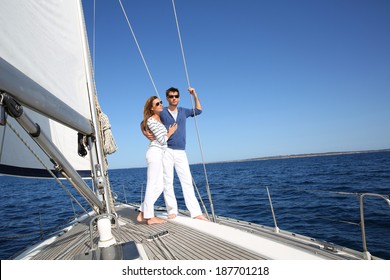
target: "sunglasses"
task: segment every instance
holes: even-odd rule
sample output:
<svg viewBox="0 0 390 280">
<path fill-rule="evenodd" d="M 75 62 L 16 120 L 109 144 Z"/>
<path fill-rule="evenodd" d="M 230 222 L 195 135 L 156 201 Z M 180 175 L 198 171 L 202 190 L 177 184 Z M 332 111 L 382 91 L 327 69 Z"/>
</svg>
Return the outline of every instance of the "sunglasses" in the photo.
<svg viewBox="0 0 390 280">
<path fill-rule="evenodd" d="M 168 95 L 169 100 L 170 99 L 174 98 L 178 99 L 180 96 L 181 95 Z"/>
<path fill-rule="evenodd" d="M 157 102 L 152 106 L 156 106 L 156 107 L 163 104 L 163 102 L 161 101 Z"/>
</svg>

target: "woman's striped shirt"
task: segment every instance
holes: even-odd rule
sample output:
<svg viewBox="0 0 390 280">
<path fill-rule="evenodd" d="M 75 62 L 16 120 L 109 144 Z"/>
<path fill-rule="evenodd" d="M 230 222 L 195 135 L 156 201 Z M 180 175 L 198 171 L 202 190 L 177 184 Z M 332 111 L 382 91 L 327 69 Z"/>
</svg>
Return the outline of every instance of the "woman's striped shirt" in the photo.
<svg viewBox="0 0 390 280">
<path fill-rule="evenodd" d="M 167 134 L 167 130 L 165 126 L 154 118 L 150 117 L 147 121 L 147 125 L 150 130 L 154 135 L 156 139 L 150 142 L 150 146 L 155 146 L 163 148 L 167 148 L 167 141 L 168 139 Z"/>
</svg>

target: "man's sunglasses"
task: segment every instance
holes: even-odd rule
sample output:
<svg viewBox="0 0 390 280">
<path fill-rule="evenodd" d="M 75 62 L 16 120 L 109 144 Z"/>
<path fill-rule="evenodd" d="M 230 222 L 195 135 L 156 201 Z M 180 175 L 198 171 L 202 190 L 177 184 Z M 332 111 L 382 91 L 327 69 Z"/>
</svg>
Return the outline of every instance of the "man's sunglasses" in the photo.
<svg viewBox="0 0 390 280">
<path fill-rule="evenodd" d="M 174 98 L 178 99 L 180 96 L 181 95 L 168 95 L 169 100 L 170 99 Z"/>
</svg>

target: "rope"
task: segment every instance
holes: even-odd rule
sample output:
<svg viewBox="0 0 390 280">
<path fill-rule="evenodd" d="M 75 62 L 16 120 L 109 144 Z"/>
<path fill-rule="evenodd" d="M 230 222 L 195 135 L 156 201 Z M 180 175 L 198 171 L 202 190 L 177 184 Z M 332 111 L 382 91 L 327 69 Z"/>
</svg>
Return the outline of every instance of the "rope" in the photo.
<svg viewBox="0 0 390 280">
<path fill-rule="evenodd" d="M 112 212 L 115 213 L 114 201 L 113 200 L 110 183 L 108 176 L 108 161 L 106 155 L 114 153 L 118 149 L 111 131 L 111 126 L 109 122 L 108 117 L 102 111 L 98 100 L 96 86 L 95 81 L 93 78 L 94 96 L 94 102 L 96 113 L 98 117 L 98 121 L 97 126 L 103 143 L 100 148 L 102 149 L 103 156 L 102 163 L 104 176 L 106 180 L 108 196 L 106 199 Z M 92 65 L 93 69 L 93 76 L 95 72 L 95 65 L 96 43 L 95 45 L 96 37 L 96 1 L 94 0 L 93 23 L 93 61 Z M 93 207 L 92 207 L 95 211 L 97 210 Z"/>
<path fill-rule="evenodd" d="M 194 187 L 197 192 L 197 194 L 199 198 L 200 202 L 201 200 L 202 207 L 204 210 L 205 215 L 206 213 L 207 219 L 210 219 L 207 209 L 203 200 L 200 193 L 195 181 L 193 177 L 192 179 L 192 182 Z"/>
<path fill-rule="evenodd" d="M 200 148 L 201 155 L 202 159 L 206 182 L 206 186 L 212 214 L 213 218 L 215 222 L 215 217 L 213 204 L 211 196 L 210 188 L 207 175 L 202 146 L 201 144 L 199 130 L 195 113 L 195 107 L 193 99 L 191 97 L 192 108 L 194 113 L 194 117 L 197 134 L 198 141 Z M 124 7 L 121 0 L 118 0 L 122 10 L 137 47 L 140 54 L 143 62 L 158 98 L 161 99 L 147 64 L 133 29 Z M 179 24 L 176 10 L 174 0 L 172 2 L 176 23 L 181 50 L 185 71 L 187 83 L 189 88 L 191 87 L 189 77 L 187 65 L 185 57 L 183 44 L 182 42 Z M 196 184 L 195 186 L 195 187 L 199 194 Z"/>
<path fill-rule="evenodd" d="M 118 148 L 113 137 L 111 130 L 111 126 L 107 115 L 102 112 L 100 112 L 99 116 L 99 120 L 101 124 L 103 133 L 103 149 L 105 154 L 111 154 L 115 152 Z"/>
<path fill-rule="evenodd" d="M 161 99 L 150 72 L 147 64 L 143 54 L 140 47 L 137 39 L 134 32 L 127 15 L 122 3 L 121 0 L 118 0 L 122 9 L 124 15 L 126 19 L 128 25 L 133 37 L 144 64 L 148 74 L 153 86 L 157 96 L 158 96 L 159 99 Z"/>
<path fill-rule="evenodd" d="M 186 61 L 184 53 L 183 43 L 182 42 L 180 29 L 177 15 L 175 5 L 174 0 L 172 0 L 173 9 L 176 23 L 177 30 L 178 32 L 178 36 L 181 49 L 182 57 L 185 70 L 186 77 L 189 89 L 191 87 L 190 84 L 188 72 Z"/>
<path fill-rule="evenodd" d="M 206 188 L 208 196 L 210 202 L 210 206 L 211 212 L 213 219 L 214 223 L 216 221 L 215 217 L 214 208 L 212 200 L 210 188 L 207 174 L 205 162 L 203 152 L 198 125 L 197 118 L 195 114 L 195 107 L 194 102 L 192 98 L 190 98 L 191 100 L 194 117 L 196 130 L 202 161 L 203 168 L 205 176 L 206 184 Z M 172 0 L 172 4 L 175 18 L 178 35 L 181 50 L 184 67 L 185 72 L 188 86 L 189 89 L 191 87 L 189 77 L 187 65 L 185 57 L 183 44 L 182 42 L 180 28 L 175 5 L 174 0 Z"/>
</svg>

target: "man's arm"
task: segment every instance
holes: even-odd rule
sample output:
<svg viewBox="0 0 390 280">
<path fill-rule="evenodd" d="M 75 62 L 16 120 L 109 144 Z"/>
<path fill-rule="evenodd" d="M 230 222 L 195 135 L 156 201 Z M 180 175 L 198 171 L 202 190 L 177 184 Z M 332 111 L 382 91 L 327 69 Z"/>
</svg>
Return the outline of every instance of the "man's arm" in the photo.
<svg viewBox="0 0 390 280">
<path fill-rule="evenodd" d="M 151 141 L 155 140 L 156 139 L 152 132 L 144 126 L 143 120 L 140 125 L 141 131 L 145 137 L 149 139 Z"/>
<path fill-rule="evenodd" d="M 200 101 L 198 97 L 198 95 L 194 88 L 189 88 L 188 90 L 190 94 L 194 96 L 195 104 L 195 108 L 199 110 L 202 110 L 202 107 Z"/>
</svg>

